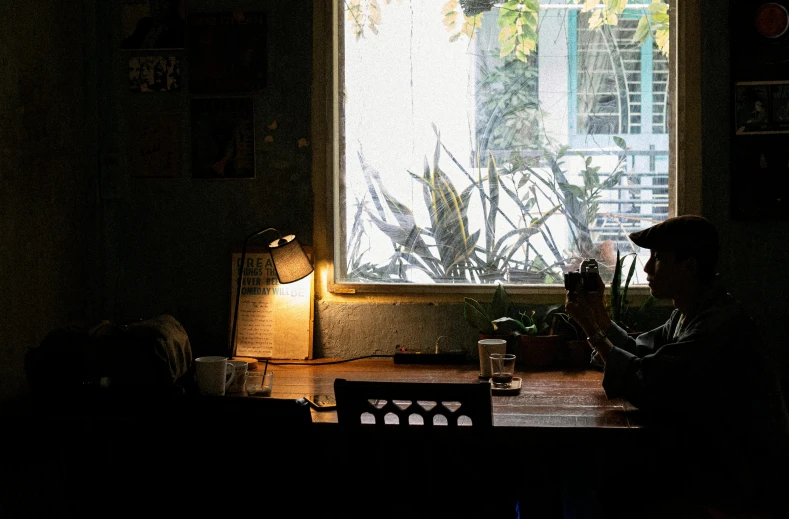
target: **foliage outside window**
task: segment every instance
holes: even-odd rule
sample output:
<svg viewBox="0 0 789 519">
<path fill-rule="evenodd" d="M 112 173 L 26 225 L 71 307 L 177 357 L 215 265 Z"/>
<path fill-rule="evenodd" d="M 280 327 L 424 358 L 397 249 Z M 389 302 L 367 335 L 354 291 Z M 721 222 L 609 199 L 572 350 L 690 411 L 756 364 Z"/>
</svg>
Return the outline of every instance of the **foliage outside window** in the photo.
<svg viewBox="0 0 789 519">
<path fill-rule="evenodd" d="M 666 218 L 668 205 L 668 5 L 662 0 L 638 3 L 626 0 L 583 1 L 573 0 L 492 2 L 488 0 L 345 0 L 341 15 L 341 164 L 335 225 L 339 256 L 335 260 L 335 283 L 479 284 L 499 281 L 516 284 L 562 284 L 562 273 L 576 268 L 585 257 L 599 258 L 605 279 L 613 273 L 617 249 L 621 255 L 640 252 L 625 238 L 628 233 Z"/>
</svg>

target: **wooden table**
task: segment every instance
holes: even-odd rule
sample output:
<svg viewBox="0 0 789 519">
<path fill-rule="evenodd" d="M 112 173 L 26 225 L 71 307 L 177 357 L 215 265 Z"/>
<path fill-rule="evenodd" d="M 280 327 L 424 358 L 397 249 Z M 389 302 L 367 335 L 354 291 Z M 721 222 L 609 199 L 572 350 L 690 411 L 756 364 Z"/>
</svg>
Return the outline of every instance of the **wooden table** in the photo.
<svg viewBox="0 0 789 519">
<path fill-rule="evenodd" d="M 225 498 L 229 495 L 270 496 L 316 509 L 311 517 L 348 517 L 332 510 L 357 494 L 348 486 L 340 468 L 344 462 L 344 432 L 338 427 L 336 411 L 312 411 L 313 425 L 295 435 L 286 427 L 279 431 L 264 413 L 221 417 L 214 405 L 208 418 L 200 414 L 196 395 L 163 398 L 159 395 L 128 399 L 107 395 L 92 405 L 55 406 L 56 413 L 33 413 L 16 421 L 12 463 L 0 464 L 0 479 L 8 482 L 5 495 L 22 496 L 11 504 L 18 504 L 21 515 L 29 514 L 31 488 L 38 495 L 70 496 L 76 515 L 96 516 L 120 502 L 148 509 L 170 507 L 175 515 L 203 513 L 205 499 L 191 500 L 182 496 L 197 495 Z M 562 505 L 556 493 L 562 475 L 583 464 L 596 473 L 604 463 L 619 464 L 619 457 L 638 457 L 631 445 L 653 429 L 639 426 L 637 412 L 620 399 L 608 400 L 601 387 L 602 373 L 594 371 L 516 371 L 524 384 L 518 396 L 493 396 L 494 440 L 511 448 L 507 453 L 514 475 L 506 480 L 531 496 L 524 502 L 530 517 L 550 517 L 540 509 Z M 331 359 L 308 360 L 307 365 L 280 365 L 273 361 L 267 369 L 274 374 L 272 398 L 289 399 L 315 394 L 333 394 L 334 379 L 424 382 L 478 382 L 478 365 L 445 366 L 395 364 L 390 357 L 321 365 Z M 267 474 L 273 474 L 262 495 L 259 480 L 235 477 L 205 477 L 205 473 L 222 474 L 228 469 L 225 449 L 252 456 L 250 466 L 266 467 Z M 474 469 L 489 470 L 487 444 L 457 454 Z M 151 474 L 168 474 L 166 495 L 151 490 Z M 403 463 L 391 464 L 392 474 L 398 475 Z M 42 515 L 57 515 L 63 509 L 42 510 Z M 416 489 L 422 482 L 422 474 L 413 474 Z M 42 471 L 51 476 L 43 480 L 32 477 Z M 218 456 L 199 456 L 210 447 Z"/>
<path fill-rule="evenodd" d="M 591 475 L 602 474 L 605 467 L 623 466 L 626 459 L 639 456 L 646 435 L 655 434 L 654 428 L 641 426 L 638 410 L 622 399 L 608 399 L 602 388 L 603 373 L 595 370 L 542 370 L 526 371 L 516 368 L 515 376 L 522 378 L 522 388 L 517 396 L 493 396 L 494 443 L 505 450 L 512 470 L 511 477 L 501 479 L 501 492 L 517 494 L 523 515 L 530 517 L 562 517 L 563 487 L 569 481 L 577 481 L 579 489 L 595 484 Z M 313 394 L 333 394 L 334 379 L 382 381 L 470 383 L 478 382 L 478 365 L 429 365 L 395 364 L 390 357 L 321 365 L 326 359 L 312 361 L 312 365 L 285 365 L 269 364 L 268 370 L 274 373 L 272 398 L 297 398 Z M 332 502 L 343 503 L 341 496 L 349 495 L 343 478 L 337 478 L 337 468 L 345 464 L 343 431 L 338 427 L 336 411 L 312 409 L 312 437 L 308 445 L 321 445 L 320 449 L 311 449 L 308 461 L 301 462 L 314 481 L 321 481 Z M 490 445 L 484 444 L 476 448 L 460 450 L 457 454 L 475 471 L 486 473 L 489 469 Z M 400 474 L 402 467 L 420 466 L 419 460 L 405 456 L 364 473 L 375 489 L 380 487 L 374 474 Z M 400 451 L 389 452 L 388 442 L 382 442 L 369 456 L 373 466 L 392 455 L 403 456 Z M 409 468 L 411 476 L 401 479 L 418 481 L 423 471 Z M 383 484 L 381 492 L 390 487 Z"/>
<path fill-rule="evenodd" d="M 493 418 L 495 428 L 626 429 L 642 428 L 638 411 L 623 399 L 608 399 L 602 388 L 603 373 L 595 370 L 569 371 L 529 371 L 517 370 L 514 376 L 522 378 L 521 394 L 510 396 L 493 395 Z M 273 360 L 267 370 L 274 373 L 272 398 L 297 398 L 314 394 L 333 394 L 334 379 L 382 381 L 472 383 L 478 381 L 478 365 L 430 365 L 394 364 L 393 359 L 365 359 L 333 364 L 322 364 L 332 359 L 312 360 L 310 365 L 279 365 Z M 337 424 L 336 410 L 312 410 L 313 423 Z"/>
</svg>

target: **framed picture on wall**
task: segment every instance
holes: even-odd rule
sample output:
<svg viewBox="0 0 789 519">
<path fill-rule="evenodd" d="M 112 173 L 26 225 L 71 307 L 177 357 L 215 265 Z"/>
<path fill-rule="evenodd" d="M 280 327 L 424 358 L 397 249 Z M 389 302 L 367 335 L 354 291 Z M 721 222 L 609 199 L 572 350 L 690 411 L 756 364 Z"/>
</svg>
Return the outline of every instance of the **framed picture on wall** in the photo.
<svg viewBox="0 0 789 519">
<path fill-rule="evenodd" d="M 735 113 L 736 135 L 757 134 L 782 134 L 789 133 L 789 81 L 753 81 L 751 82 L 739 82 L 735 84 Z"/>
<path fill-rule="evenodd" d="M 134 92 L 148 93 L 157 92 L 179 92 L 182 86 L 181 73 L 181 62 L 177 56 L 131 56 L 128 61 L 129 73 L 129 91 Z"/>
<path fill-rule="evenodd" d="M 129 122 L 129 137 L 128 141 L 129 159 L 129 171 L 131 177 L 150 177 L 165 178 L 180 177 L 182 173 L 181 148 L 182 120 L 180 113 L 148 112 L 139 112 L 131 115 Z"/>
<path fill-rule="evenodd" d="M 771 98 L 771 112 L 770 117 L 772 124 L 771 129 L 778 131 L 789 131 L 789 83 L 772 85 L 770 90 Z"/>
<path fill-rule="evenodd" d="M 253 98 L 194 98 L 191 102 L 192 164 L 194 178 L 226 179 L 235 178 L 255 178 L 255 149 L 253 107 Z"/>
<path fill-rule="evenodd" d="M 205 13 L 193 14 L 188 17 L 189 56 L 189 82 L 190 92 L 198 94 L 251 93 L 259 91 L 266 86 L 266 19 L 264 13 L 254 12 L 233 12 L 231 13 Z"/>
<path fill-rule="evenodd" d="M 126 50 L 141 49 L 183 49 L 185 37 L 185 9 L 184 0 L 122 0 L 121 9 L 122 35 L 121 48 Z"/>
<path fill-rule="evenodd" d="M 736 133 L 738 134 L 768 131 L 770 122 L 769 113 L 769 95 L 767 85 L 751 83 L 741 83 L 736 86 L 735 112 L 736 118 Z"/>
</svg>

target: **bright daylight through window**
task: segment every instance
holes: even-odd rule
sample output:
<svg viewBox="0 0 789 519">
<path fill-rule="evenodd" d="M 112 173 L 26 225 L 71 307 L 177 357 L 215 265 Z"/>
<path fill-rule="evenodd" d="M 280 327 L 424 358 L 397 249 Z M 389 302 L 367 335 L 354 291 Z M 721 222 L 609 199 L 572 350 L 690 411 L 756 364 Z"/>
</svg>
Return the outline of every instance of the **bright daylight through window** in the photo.
<svg viewBox="0 0 789 519">
<path fill-rule="evenodd" d="M 648 250 L 640 253 L 626 235 L 667 218 L 669 203 L 669 7 L 666 0 L 528 0 L 500 2 L 489 0 L 345 0 L 340 3 L 340 139 L 339 198 L 335 204 L 335 283 L 481 284 L 497 282 L 536 285 L 563 283 L 563 272 L 576 269 L 584 258 L 596 257 L 606 283 L 611 279 L 618 251 L 628 269 L 632 260 L 642 266 Z M 639 266 L 632 283 L 646 282 Z"/>
</svg>

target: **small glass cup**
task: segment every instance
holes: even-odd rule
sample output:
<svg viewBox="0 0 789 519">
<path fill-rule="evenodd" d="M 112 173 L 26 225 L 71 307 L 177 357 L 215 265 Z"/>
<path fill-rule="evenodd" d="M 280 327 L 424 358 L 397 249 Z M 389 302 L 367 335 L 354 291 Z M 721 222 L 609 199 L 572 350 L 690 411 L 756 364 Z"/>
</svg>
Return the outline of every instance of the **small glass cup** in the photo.
<svg viewBox="0 0 789 519">
<path fill-rule="evenodd" d="M 514 373 L 516 356 L 513 354 L 508 354 L 490 353 L 491 373 L 491 381 L 494 388 L 510 388 Z"/>
<path fill-rule="evenodd" d="M 273 381 L 273 373 L 271 372 L 265 374 L 262 372 L 257 372 L 253 371 L 246 374 L 245 387 L 248 395 L 253 396 L 270 396 L 272 391 Z"/>
</svg>

